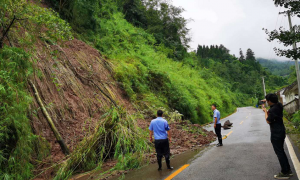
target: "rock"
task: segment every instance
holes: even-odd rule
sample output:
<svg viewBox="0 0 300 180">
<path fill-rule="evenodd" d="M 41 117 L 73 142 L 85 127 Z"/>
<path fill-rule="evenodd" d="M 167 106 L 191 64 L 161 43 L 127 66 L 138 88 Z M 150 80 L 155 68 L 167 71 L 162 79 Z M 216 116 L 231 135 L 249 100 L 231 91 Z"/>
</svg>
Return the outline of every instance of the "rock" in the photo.
<svg viewBox="0 0 300 180">
<path fill-rule="evenodd" d="M 224 124 L 223 127 L 225 129 L 232 129 L 226 124 Z"/>
<path fill-rule="evenodd" d="M 232 126 L 233 122 L 232 124 L 228 119 L 224 124 L 223 126 L 226 126 L 224 125 L 228 126 Z"/>
</svg>

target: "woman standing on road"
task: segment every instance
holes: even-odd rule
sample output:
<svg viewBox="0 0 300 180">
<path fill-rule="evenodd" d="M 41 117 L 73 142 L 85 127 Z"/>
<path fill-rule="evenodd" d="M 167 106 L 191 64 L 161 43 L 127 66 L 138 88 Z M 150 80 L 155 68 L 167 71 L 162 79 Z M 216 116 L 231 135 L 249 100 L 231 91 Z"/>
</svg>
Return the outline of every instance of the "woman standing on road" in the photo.
<svg viewBox="0 0 300 180">
<path fill-rule="evenodd" d="M 269 94 L 266 96 L 266 100 L 269 106 L 271 107 L 269 111 L 267 111 L 265 107 L 263 109 L 265 113 L 265 117 L 267 122 L 270 126 L 271 132 L 271 142 L 273 146 L 275 152 L 279 160 L 281 167 L 281 171 L 278 175 L 274 175 L 274 178 L 279 179 L 289 179 L 291 175 L 292 176 L 293 176 L 289 163 L 288 159 L 284 150 L 284 143 L 286 135 L 285 128 L 283 121 L 283 106 L 279 101 L 278 103 L 278 98 L 276 94 Z"/>
</svg>

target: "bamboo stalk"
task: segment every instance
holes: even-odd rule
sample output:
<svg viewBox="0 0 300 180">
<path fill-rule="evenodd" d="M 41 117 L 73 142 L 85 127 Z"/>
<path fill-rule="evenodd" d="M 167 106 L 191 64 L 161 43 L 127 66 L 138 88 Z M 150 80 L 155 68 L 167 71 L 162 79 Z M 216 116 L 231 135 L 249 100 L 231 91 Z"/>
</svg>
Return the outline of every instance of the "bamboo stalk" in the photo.
<svg viewBox="0 0 300 180">
<path fill-rule="evenodd" d="M 48 113 L 42 101 L 36 88 L 34 84 L 29 80 L 29 82 L 33 89 L 34 93 L 35 96 L 38 103 L 41 108 L 43 113 L 46 118 L 48 123 L 54 134 L 58 142 L 59 143 L 64 154 L 67 155 L 69 154 L 69 150 L 61 136 L 53 122 L 52 119 Z"/>
<path fill-rule="evenodd" d="M 75 75 L 83 84 L 87 84 L 86 82 L 90 83 L 96 87 L 97 87 L 97 88 L 105 97 L 109 99 L 112 104 L 116 107 L 118 107 L 118 105 L 111 96 L 104 92 L 104 90 L 103 90 L 91 79 L 85 77 L 81 75 L 77 72 L 75 68 L 71 63 L 68 57 L 64 51 L 60 46 L 57 46 L 59 49 L 65 56 L 67 60 L 67 65 L 68 63 L 69 67 L 71 70 Z"/>
</svg>

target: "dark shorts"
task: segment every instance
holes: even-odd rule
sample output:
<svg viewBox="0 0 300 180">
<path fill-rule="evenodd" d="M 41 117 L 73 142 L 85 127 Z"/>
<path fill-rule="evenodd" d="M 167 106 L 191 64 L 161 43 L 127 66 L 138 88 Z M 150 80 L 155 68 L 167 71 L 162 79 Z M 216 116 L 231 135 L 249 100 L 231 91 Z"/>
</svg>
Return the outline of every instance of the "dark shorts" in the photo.
<svg viewBox="0 0 300 180">
<path fill-rule="evenodd" d="M 164 139 L 162 140 L 155 140 L 155 146 L 156 152 L 158 156 L 165 156 L 170 154 L 169 141 L 168 139 Z"/>
</svg>

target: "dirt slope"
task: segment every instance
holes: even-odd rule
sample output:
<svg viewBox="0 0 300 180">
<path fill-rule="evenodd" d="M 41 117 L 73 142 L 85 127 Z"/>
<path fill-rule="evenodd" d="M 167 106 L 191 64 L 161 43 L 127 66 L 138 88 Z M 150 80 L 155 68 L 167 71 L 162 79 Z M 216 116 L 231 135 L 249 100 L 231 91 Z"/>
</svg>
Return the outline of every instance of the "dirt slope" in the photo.
<svg viewBox="0 0 300 180">
<path fill-rule="evenodd" d="M 81 41 L 75 39 L 60 45 L 50 45 L 41 41 L 37 45 L 37 52 L 36 56 L 37 62 L 35 68 L 39 70 L 34 76 L 33 82 L 37 88 L 44 104 L 53 120 L 55 125 L 65 141 L 71 152 L 74 148 L 84 137 L 93 132 L 95 124 L 111 105 L 116 103 L 125 107 L 131 112 L 133 110 L 124 93 L 119 87 L 118 83 L 113 78 L 110 63 L 104 59 L 98 51 Z M 64 155 L 61 150 L 34 96 L 32 89 L 28 85 L 28 89 L 31 91 L 34 102 L 31 108 L 32 113 L 30 114 L 32 121 L 32 126 L 35 133 L 42 136 L 50 143 L 51 156 L 39 167 L 41 171 L 49 163 L 57 162 L 63 159 Z"/>
<path fill-rule="evenodd" d="M 125 93 L 120 87 L 120 83 L 116 82 L 113 77 L 112 66 L 98 51 L 81 41 L 75 39 L 59 45 L 52 45 L 42 41 L 38 41 L 35 58 L 37 59 L 35 67 L 38 71 L 32 80 L 37 88 L 43 102 L 54 123 L 71 152 L 84 137 L 89 135 L 93 132 L 96 123 L 100 118 L 112 105 L 117 104 L 123 106 L 130 112 L 135 112 L 134 108 L 127 98 Z M 29 115 L 32 121 L 33 132 L 42 137 L 48 142 L 51 150 L 49 156 L 43 162 L 38 164 L 36 174 L 43 172 L 38 178 L 47 179 L 53 177 L 54 170 L 51 168 L 45 172 L 45 170 L 55 163 L 58 163 L 63 160 L 65 156 L 62 151 L 35 98 L 32 89 L 28 86 L 34 101 Z M 214 138 L 214 133 L 202 130 L 201 126 L 188 124 L 184 122 L 171 124 L 173 131 L 173 141 L 171 145 L 172 154 L 178 154 L 190 149 L 196 148 L 201 145 L 210 143 Z M 138 125 L 146 131 L 150 123 L 150 119 L 146 120 L 140 119 Z M 155 153 L 149 155 L 152 162 L 156 162 Z M 199 134 L 199 129 L 204 133 Z"/>
</svg>

